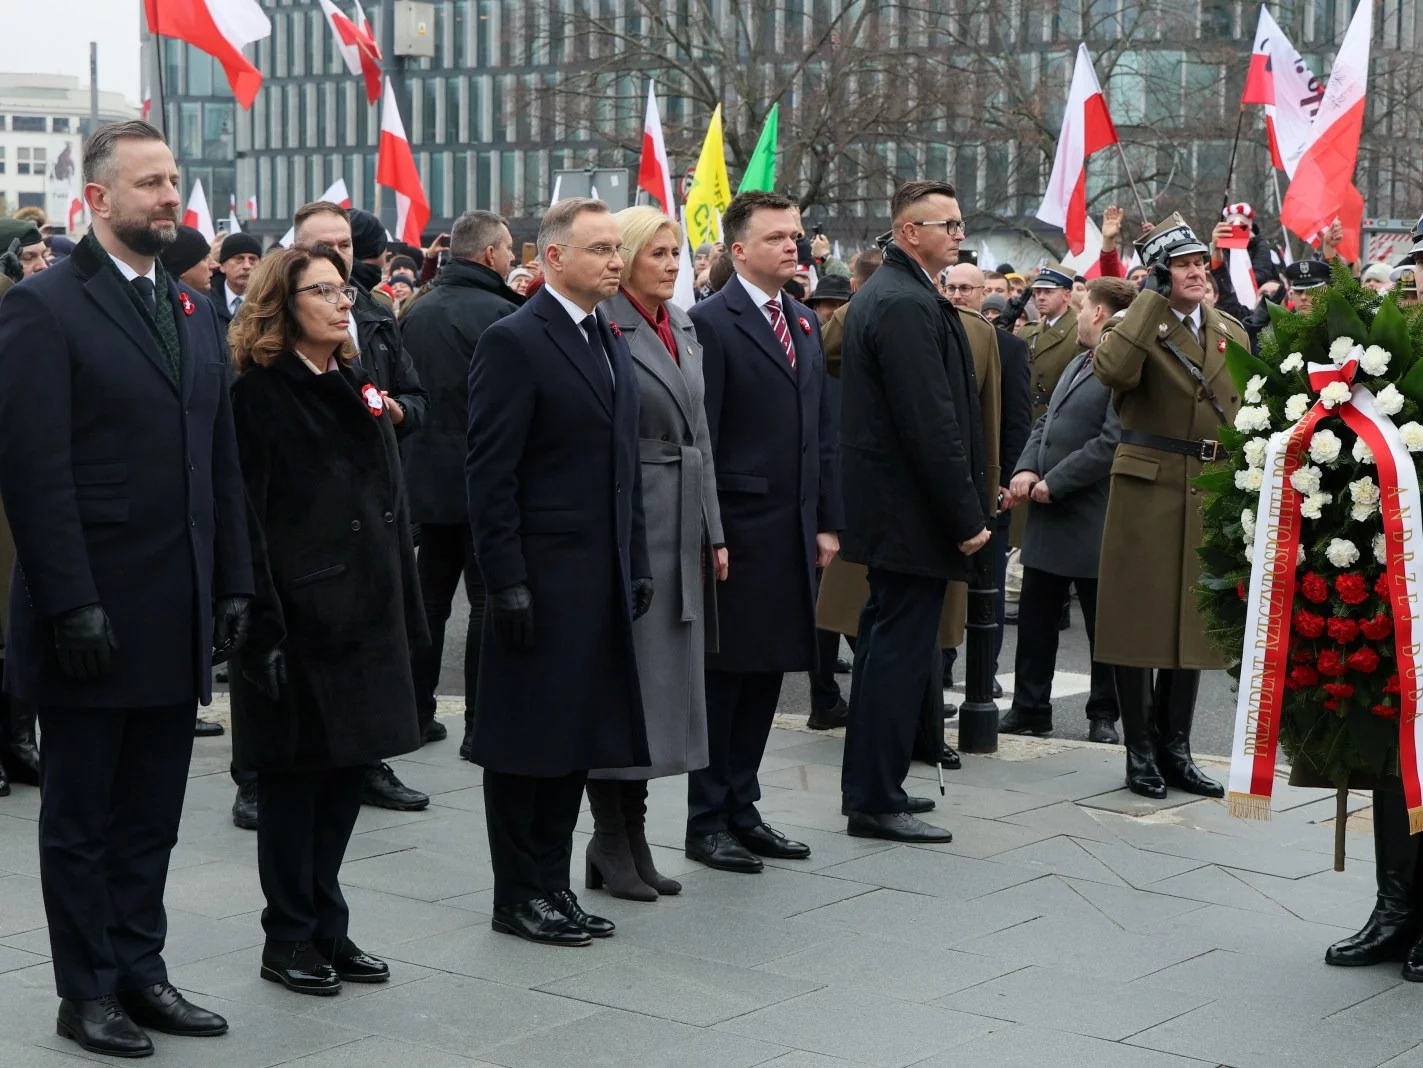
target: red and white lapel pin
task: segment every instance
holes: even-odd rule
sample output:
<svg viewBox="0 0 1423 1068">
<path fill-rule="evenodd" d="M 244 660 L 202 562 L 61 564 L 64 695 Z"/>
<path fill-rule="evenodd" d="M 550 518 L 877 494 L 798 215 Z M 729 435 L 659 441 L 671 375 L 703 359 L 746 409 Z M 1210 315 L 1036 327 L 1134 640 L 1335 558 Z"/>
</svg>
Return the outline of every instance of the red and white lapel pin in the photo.
<svg viewBox="0 0 1423 1068">
<path fill-rule="evenodd" d="M 195 306 L 193 302 L 186 292 L 179 291 L 179 302 L 185 315 L 190 316 L 194 314 Z"/>
<path fill-rule="evenodd" d="M 618 325 L 610 320 L 609 323 L 609 327 L 613 335 L 618 338 L 622 338 L 622 333 Z"/>
<path fill-rule="evenodd" d="M 805 334 L 809 335 L 811 332 L 811 327 L 808 321 L 805 317 L 799 317 L 798 320 L 800 326 Z"/>
<path fill-rule="evenodd" d="M 374 384 L 368 383 L 361 388 L 362 397 L 368 409 L 374 417 L 379 417 L 385 410 L 384 399 L 379 389 Z"/>
<path fill-rule="evenodd" d="M 1227 340 L 1223 338 L 1218 341 L 1218 350 L 1223 353 L 1227 350 Z"/>
</svg>

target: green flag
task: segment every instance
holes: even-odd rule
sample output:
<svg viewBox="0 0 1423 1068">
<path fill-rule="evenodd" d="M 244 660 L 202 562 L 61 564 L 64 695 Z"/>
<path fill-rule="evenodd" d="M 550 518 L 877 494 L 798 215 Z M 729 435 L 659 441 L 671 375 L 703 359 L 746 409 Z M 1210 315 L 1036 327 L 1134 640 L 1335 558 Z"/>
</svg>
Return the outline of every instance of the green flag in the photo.
<svg viewBox="0 0 1423 1068">
<path fill-rule="evenodd" d="M 755 190 L 773 192 L 775 188 L 776 157 L 778 136 L 778 115 L 779 103 L 773 105 L 766 118 L 762 131 L 738 189 L 738 193 Z"/>
</svg>

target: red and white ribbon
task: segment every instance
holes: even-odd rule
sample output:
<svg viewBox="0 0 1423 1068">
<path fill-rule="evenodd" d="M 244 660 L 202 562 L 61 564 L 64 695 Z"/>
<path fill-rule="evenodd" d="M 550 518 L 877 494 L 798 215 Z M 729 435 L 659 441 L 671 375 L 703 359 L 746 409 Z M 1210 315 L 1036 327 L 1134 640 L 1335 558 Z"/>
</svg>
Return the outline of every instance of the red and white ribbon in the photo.
<svg viewBox="0 0 1423 1068">
<path fill-rule="evenodd" d="M 1416 469 L 1395 424 L 1378 410 L 1370 390 L 1353 382 L 1358 360 L 1351 358 L 1341 366 L 1309 364 L 1309 385 L 1318 393 L 1335 382 L 1350 386 L 1349 398 L 1331 409 L 1320 399 L 1294 426 L 1270 439 L 1264 458 L 1264 478 L 1258 503 L 1228 794 L 1230 813 L 1247 818 L 1269 819 L 1289 651 L 1301 521 L 1300 496 L 1291 486 L 1290 476 L 1304 464 L 1316 425 L 1327 415 L 1337 414 L 1372 450 L 1378 470 L 1384 537 L 1388 598 L 1393 617 L 1397 670 L 1400 676 L 1400 766 L 1412 832 L 1423 830 L 1423 768 L 1423 725 L 1418 716 L 1418 695 L 1423 662 L 1423 625 L 1415 608 L 1423 583 L 1423 512 Z"/>
</svg>

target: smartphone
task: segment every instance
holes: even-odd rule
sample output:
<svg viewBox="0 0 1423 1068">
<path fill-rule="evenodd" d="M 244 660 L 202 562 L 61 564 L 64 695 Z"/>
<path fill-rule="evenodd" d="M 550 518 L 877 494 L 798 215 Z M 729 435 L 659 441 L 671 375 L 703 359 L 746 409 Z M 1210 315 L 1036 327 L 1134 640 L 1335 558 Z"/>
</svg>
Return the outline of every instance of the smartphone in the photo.
<svg viewBox="0 0 1423 1068">
<path fill-rule="evenodd" d="M 1230 235 L 1219 240 L 1218 244 L 1220 248 L 1235 249 L 1242 249 L 1247 248 L 1251 237 L 1251 229 L 1249 224 L 1241 223 L 1231 224 Z"/>
<path fill-rule="evenodd" d="M 818 223 L 813 226 L 813 231 L 814 235 L 819 236 L 823 236 L 823 228 L 821 224 Z"/>
</svg>

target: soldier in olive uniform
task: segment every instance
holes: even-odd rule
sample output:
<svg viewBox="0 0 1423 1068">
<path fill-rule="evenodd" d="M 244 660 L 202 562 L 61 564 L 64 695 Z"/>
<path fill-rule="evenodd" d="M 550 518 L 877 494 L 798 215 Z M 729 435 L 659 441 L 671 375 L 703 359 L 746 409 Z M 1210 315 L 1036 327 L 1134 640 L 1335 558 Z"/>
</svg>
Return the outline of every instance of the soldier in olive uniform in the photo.
<svg viewBox="0 0 1423 1068">
<path fill-rule="evenodd" d="M 1039 321 L 1026 326 L 1018 335 L 1028 344 L 1031 372 L 1030 383 L 1034 422 L 1045 414 L 1049 400 L 1063 370 L 1080 352 L 1077 340 L 1077 314 L 1071 307 L 1073 274 L 1059 265 L 1050 264 L 1042 268 L 1032 287 L 1034 303 L 1040 316 Z"/>
<path fill-rule="evenodd" d="M 1192 760 L 1189 741 L 1200 670 L 1225 668 L 1226 660 L 1209 645 L 1193 592 L 1199 569 L 1196 551 L 1202 539 L 1201 498 L 1192 482 L 1207 461 L 1223 455 L 1216 439 L 1218 426 L 1234 420 L 1240 401 L 1226 368 L 1225 349 L 1228 338 L 1248 348 L 1248 337 L 1238 321 L 1204 304 L 1210 252 L 1176 213 L 1137 246 L 1149 271 L 1142 292 L 1098 346 L 1094 374 L 1112 390 L 1123 430 L 1111 471 L 1110 494 L 1102 544 L 1096 631 L 1098 660 L 1114 665 L 1127 757 L 1127 783 L 1132 792 L 1162 799 L 1168 785 L 1204 796 L 1223 797 L 1223 786 L 1205 776 Z"/>
</svg>

